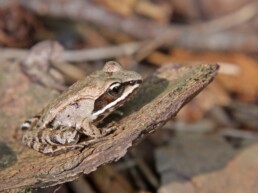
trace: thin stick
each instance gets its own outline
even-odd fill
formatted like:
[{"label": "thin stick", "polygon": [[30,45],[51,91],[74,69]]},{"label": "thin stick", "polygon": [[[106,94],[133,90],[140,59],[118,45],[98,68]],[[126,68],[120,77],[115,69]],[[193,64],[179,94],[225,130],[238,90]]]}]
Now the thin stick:
[{"label": "thin stick", "polygon": [[128,43],[115,46],[112,46],[100,48],[87,49],[74,51],[64,51],[64,52],[61,57],[63,58],[61,60],[68,62],[79,62],[86,61],[99,60],[117,57],[122,56],[129,56],[135,53],[139,49],[142,44],[141,42],[131,42],[133,43]]},{"label": "thin stick", "polygon": [[[134,54],[140,47],[143,43],[144,42],[133,42],[131,43],[122,44],[120,45],[107,47],[99,48],[86,49],[69,51],[67,50],[62,53],[59,61],[66,62],[79,62],[86,61],[99,60],[117,57],[122,56],[126,56]],[[5,48],[0,48],[0,59],[2,60],[21,59],[25,57],[29,53],[28,49]]]}]

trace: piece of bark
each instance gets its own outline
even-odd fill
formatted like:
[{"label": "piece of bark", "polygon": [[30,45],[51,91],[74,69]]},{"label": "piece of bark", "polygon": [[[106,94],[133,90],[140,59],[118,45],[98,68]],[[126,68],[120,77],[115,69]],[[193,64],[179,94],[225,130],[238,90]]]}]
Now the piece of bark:
[{"label": "piece of bark", "polygon": [[[167,120],[174,116],[182,107],[185,104],[195,96],[206,86],[212,81],[218,69],[218,65],[209,65],[205,64],[191,67],[183,67],[176,65],[167,66],[162,68],[154,75],[144,82],[139,91],[132,101],[128,103],[123,107],[125,116],[116,123],[117,129],[114,133],[105,137],[105,140],[86,148],[82,151],[73,151],[54,157],[46,156],[26,147],[21,144],[21,132],[13,134],[25,116],[32,115],[40,110],[49,98],[54,95],[50,91],[37,85],[32,84],[28,86],[28,81],[24,75],[19,74],[20,71],[17,65],[4,64],[0,66],[0,83],[1,87],[0,94],[3,100],[8,100],[1,104],[0,115],[2,115],[0,121],[1,125],[0,144],[0,191],[6,190],[42,187],[51,186],[73,180],[77,178],[79,174],[83,173],[87,174],[97,169],[97,167],[108,162],[115,161],[125,155],[129,147],[141,138],[163,126]],[[6,75],[12,73],[12,77]],[[8,101],[9,98],[14,100]]]}]

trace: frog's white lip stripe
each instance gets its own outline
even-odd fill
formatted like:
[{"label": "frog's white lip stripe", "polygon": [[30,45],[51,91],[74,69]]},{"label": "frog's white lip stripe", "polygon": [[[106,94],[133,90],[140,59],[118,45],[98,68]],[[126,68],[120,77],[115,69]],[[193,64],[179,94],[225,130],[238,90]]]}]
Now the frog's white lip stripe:
[{"label": "frog's white lip stripe", "polygon": [[98,111],[94,112],[93,115],[93,116],[97,116],[103,113],[108,109],[112,107],[118,103],[119,102],[123,100],[130,94],[138,87],[139,87],[139,84],[136,84],[132,87],[131,92],[124,93],[121,97],[110,103],[106,106]]}]

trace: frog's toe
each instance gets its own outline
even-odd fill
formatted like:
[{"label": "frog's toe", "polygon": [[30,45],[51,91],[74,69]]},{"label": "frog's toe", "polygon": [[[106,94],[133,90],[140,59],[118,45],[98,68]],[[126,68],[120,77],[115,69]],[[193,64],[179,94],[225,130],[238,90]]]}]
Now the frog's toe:
[{"label": "frog's toe", "polygon": [[109,134],[116,130],[117,127],[113,126],[110,127],[106,128],[105,127],[102,131],[102,135],[104,136]]}]

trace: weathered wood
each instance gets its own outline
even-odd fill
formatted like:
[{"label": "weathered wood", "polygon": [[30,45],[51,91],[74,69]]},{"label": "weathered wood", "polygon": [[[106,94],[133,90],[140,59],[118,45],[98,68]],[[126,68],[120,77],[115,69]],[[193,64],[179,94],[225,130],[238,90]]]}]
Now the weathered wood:
[{"label": "weathered wood", "polygon": [[25,76],[21,74],[18,66],[14,64],[10,65],[7,64],[0,67],[0,83],[1,87],[0,94],[1,98],[0,123],[0,191],[16,189],[32,188],[50,186],[74,180],[82,173],[87,174],[97,169],[100,165],[117,160],[126,154],[129,147],[143,137],[164,125],[166,121],[172,117],[190,100],[212,81],[218,69],[218,65],[207,65],[205,64],[191,67],[171,66],[164,67],[143,83],[137,95],[127,104],[123,108],[125,116],[116,122],[118,129],[112,134],[105,137],[105,140],[86,148],[81,151],[74,151],[54,157],[49,157],[27,148],[21,144],[21,132],[14,132],[21,121],[29,115],[32,115],[45,105],[48,99],[55,94],[55,93],[37,85],[31,84]]}]

